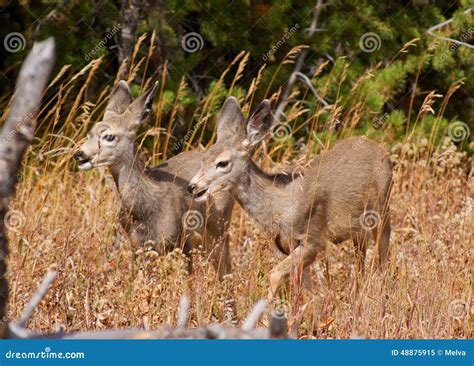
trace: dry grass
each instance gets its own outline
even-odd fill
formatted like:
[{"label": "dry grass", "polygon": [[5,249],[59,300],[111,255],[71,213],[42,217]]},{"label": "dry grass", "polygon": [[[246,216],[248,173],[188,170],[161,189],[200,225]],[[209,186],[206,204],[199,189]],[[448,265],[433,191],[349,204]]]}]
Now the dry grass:
[{"label": "dry grass", "polygon": [[[41,124],[43,133],[29,154],[21,183],[11,208],[27,220],[10,232],[9,280],[10,284],[9,318],[17,318],[48,269],[55,269],[59,275],[28,326],[33,329],[47,331],[62,323],[68,331],[131,327],[155,328],[165,323],[174,324],[180,297],[184,294],[191,296],[192,308],[191,325],[200,325],[226,321],[226,300],[233,298],[237,306],[237,321],[241,320],[258,298],[265,298],[270,270],[281,258],[270,241],[260,232],[238,207],[235,211],[231,231],[231,242],[234,272],[222,282],[218,281],[211,265],[197,253],[195,257],[195,270],[192,276],[187,275],[183,257],[176,251],[162,258],[151,248],[132,248],[127,244],[117,251],[112,246],[115,217],[117,213],[112,192],[100,172],[76,173],[68,149],[65,155],[56,155],[80,140],[93,122],[99,119],[107,93],[106,89],[98,92],[93,100],[87,100],[83,92],[99,65],[93,64],[78,77],[66,71],[55,82],[62,85],[55,97],[46,102]],[[373,245],[369,248],[368,270],[356,287],[354,252],[351,243],[330,247],[312,267],[314,288],[312,292],[289,285],[283,293],[291,326],[299,325],[298,336],[302,338],[345,338],[353,336],[377,338],[470,338],[473,334],[472,315],[455,317],[458,301],[472,312],[473,290],[472,270],[473,266],[474,187],[467,157],[447,141],[439,148],[424,139],[410,137],[408,142],[391,147],[396,164],[392,201],[391,265],[384,273],[372,269]],[[270,157],[282,163],[307,158],[306,151],[296,152],[291,143],[273,143],[262,163],[267,167]],[[366,112],[362,94],[354,92],[353,106],[341,122],[354,127]],[[205,117],[215,114],[217,88],[201,104],[195,115],[210,130],[213,126]],[[164,131],[155,129],[162,134],[154,140],[152,162],[175,141],[170,138],[162,138]],[[304,124],[311,132],[320,127],[321,110],[317,110]],[[150,123],[156,128],[170,126],[162,113]],[[245,99],[247,112],[258,84],[257,79]],[[202,134],[193,133],[189,144],[196,146],[202,142]],[[290,123],[298,116],[303,107],[297,104],[290,113]],[[165,103],[161,94],[154,106],[159,110]],[[350,135],[354,130],[350,127],[335,135]],[[61,101],[73,95],[73,102],[67,105]],[[341,106],[333,106],[333,115],[341,112]],[[307,147],[315,146],[317,141],[309,139]]]}]

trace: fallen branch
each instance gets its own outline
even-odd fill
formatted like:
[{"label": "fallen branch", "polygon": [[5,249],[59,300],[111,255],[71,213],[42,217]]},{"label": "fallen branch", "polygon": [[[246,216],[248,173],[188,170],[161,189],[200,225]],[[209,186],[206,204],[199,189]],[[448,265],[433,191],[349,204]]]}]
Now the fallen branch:
[{"label": "fallen branch", "polygon": [[165,326],[153,331],[145,331],[141,329],[128,329],[69,333],[61,331],[50,333],[40,333],[27,330],[25,327],[28,320],[43,298],[56,275],[54,272],[49,272],[23,311],[20,320],[8,324],[5,338],[16,339],[254,339],[287,338],[287,323],[285,314],[275,311],[270,317],[270,328],[256,329],[257,324],[267,308],[266,301],[262,300],[258,301],[248,315],[241,328],[233,327],[228,327],[218,324],[194,328],[187,328],[190,305],[189,300],[186,296],[181,299],[178,312],[177,327],[173,328]]}]

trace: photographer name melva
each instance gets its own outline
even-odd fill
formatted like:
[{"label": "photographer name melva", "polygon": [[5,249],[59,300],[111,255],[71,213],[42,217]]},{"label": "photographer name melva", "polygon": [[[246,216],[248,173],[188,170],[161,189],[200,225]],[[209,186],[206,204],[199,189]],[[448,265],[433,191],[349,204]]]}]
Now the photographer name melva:
[{"label": "photographer name melva", "polygon": [[444,351],[444,355],[447,356],[466,356],[466,351],[462,350],[451,350],[445,349]]}]

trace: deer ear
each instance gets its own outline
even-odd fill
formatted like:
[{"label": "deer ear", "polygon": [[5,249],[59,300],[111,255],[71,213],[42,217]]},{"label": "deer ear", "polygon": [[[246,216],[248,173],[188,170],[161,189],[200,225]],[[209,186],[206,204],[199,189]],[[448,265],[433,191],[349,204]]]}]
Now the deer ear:
[{"label": "deer ear", "polygon": [[106,115],[108,111],[109,112],[113,112],[117,114],[123,114],[127,109],[131,103],[133,98],[130,90],[127,84],[124,80],[121,80],[114,88],[110,96],[108,104],[106,110]]},{"label": "deer ear", "polygon": [[263,139],[268,132],[272,126],[273,122],[273,115],[271,109],[270,101],[266,99],[267,100],[262,101],[254,112],[249,119],[247,123],[247,136],[245,140],[245,145],[252,147]]},{"label": "deer ear", "polygon": [[130,113],[129,126],[127,126],[131,129],[137,129],[141,124],[149,115],[152,109],[153,99],[157,91],[158,87],[158,82],[156,82],[150,90],[144,93],[140,96],[132,103],[128,109],[129,115]]},{"label": "deer ear", "polygon": [[217,141],[223,141],[236,138],[244,138],[245,132],[245,119],[242,113],[238,100],[234,97],[228,97],[225,101],[222,107],[218,118],[217,127]]}]

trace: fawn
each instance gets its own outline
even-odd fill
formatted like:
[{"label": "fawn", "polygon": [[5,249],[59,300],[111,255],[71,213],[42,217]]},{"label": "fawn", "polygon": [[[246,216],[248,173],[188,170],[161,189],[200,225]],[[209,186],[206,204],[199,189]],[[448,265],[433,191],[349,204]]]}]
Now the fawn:
[{"label": "fawn", "polygon": [[272,126],[274,120],[268,99],[263,101],[246,123],[238,102],[235,98],[229,97],[222,107],[221,114],[227,117],[220,120],[217,129],[217,142],[202,156],[201,167],[191,180],[188,188],[197,201],[203,201],[223,191],[230,191],[241,206],[262,228],[274,238],[279,248],[289,255],[272,270],[270,278],[269,301],[273,299],[279,286],[288,279],[293,269],[300,269],[302,274],[315,260],[318,253],[324,251],[327,242],[339,243],[351,238],[355,246],[358,268],[363,271],[368,237],[371,231],[377,243],[380,265],[387,260],[390,234],[389,199],[392,174],[391,162],[386,151],[366,138],[352,138],[338,142],[332,149],[316,156],[303,171],[270,175],[262,171],[251,159],[253,147],[265,137]]},{"label": "fawn", "polygon": [[[126,81],[120,81],[113,89],[102,121],[95,124],[89,133],[86,140],[73,156],[80,170],[87,170],[98,167],[108,167],[119,193],[121,205],[118,218],[119,223],[135,245],[151,241],[162,254],[180,246],[189,259],[195,233],[200,234],[206,254],[210,256],[212,262],[220,278],[231,271],[231,265],[229,246],[228,230],[234,200],[230,194],[226,192],[216,196],[212,203],[194,203],[192,196],[186,191],[189,180],[197,171],[203,153],[195,151],[181,153],[156,167],[146,169],[143,161],[138,157],[135,141],[137,130],[150,114],[153,98],[157,89],[157,84],[150,90],[134,100]],[[191,259],[188,267],[191,272]]]}]

